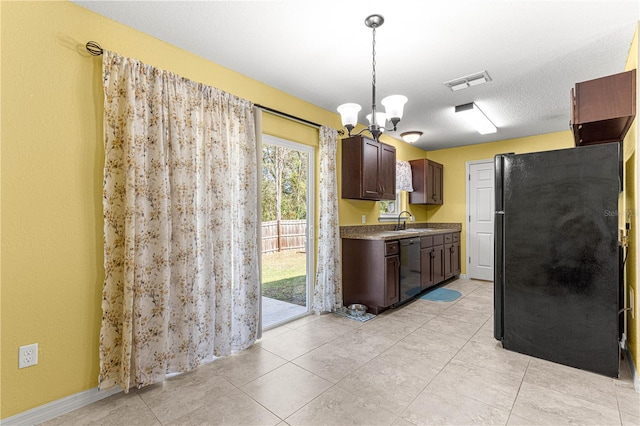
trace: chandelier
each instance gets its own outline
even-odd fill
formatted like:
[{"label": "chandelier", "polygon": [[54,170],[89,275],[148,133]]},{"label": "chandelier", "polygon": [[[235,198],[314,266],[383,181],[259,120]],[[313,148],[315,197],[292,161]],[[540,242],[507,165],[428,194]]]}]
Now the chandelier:
[{"label": "chandelier", "polygon": [[[375,39],[376,33],[376,29],[384,23],[384,18],[380,15],[375,14],[368,16],[365,20],[365,25],[372,29],[372,113],[366,116],[370,123],[368,127],[356,134],[359,135],[365,131],[369,131],[375,141],[378,141],[380,134],[384,131],[395,131],[397,124],[402,118],[404,105],[407,101],[407,97],[400,95],[392,95],[384,98],[381,102],[385,108],[385,112],[377,112],[376,107],[376,44]],[[342,124],[347,130],[350,137],[351,132],[358,122],[358,114],[361,109],[360,104],[350,103],[346,103],[339,106],[336,110],[341,114]],[[390,122],[392,127],[386,128],[386,121]]]}]

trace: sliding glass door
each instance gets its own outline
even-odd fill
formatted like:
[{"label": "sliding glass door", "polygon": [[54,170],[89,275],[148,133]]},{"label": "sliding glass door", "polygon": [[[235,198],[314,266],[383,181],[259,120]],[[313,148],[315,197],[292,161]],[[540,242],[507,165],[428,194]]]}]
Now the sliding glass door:
[{"label": "sliding glass door", "polygon": [[310,310],[311,292],[313,277],[313,212],[314,164],[313,147],[308,146],[266,135],[263,135],[262,190],[262,319],[263,331],[307,314]]}]

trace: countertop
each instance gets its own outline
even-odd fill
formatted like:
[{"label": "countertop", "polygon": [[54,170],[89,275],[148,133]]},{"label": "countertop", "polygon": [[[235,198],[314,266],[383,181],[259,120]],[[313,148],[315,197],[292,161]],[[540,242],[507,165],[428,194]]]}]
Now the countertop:
[{"label": "countertop", "polygon": [[461,231],[461,224],[457,223],[408,223],[405,230],[394,231],[395,224],[385,225],[344,226],[340,228],[340,236],[344,239],[388,240],[395,240],[404,238],[408,238],[443,234]]}]

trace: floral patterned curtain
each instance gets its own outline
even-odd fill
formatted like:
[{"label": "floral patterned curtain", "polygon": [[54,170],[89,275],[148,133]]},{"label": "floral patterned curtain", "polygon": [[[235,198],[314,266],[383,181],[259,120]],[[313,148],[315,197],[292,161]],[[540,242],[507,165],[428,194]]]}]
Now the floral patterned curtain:
[{"label": "floral patterned curtain", "polygon": [[246,348],[254,342],[258,331],[260,294],[257,229],[258,225],[256,145],[252,104],[222,91],[191,81],[111,52],[104,52],[103,64],[105,162],[103,191],[105,278],[102,306],[103,314],[100,341],[100,388],[105,390],[117,384],[126,391],[133,385],[140,387],[164,380],[168,373],[192,370],[205,360]]},{"label": "floral patterned curtain", "polygon": [[338,199],[336,169],[337,139],[337,130],[322,126],[320,130],[319,148],[320,162],[320,203],[318,249],[318,255],[313,304],[313,311],[317,313],[324,312],[330,312],[342,306],[341,264],[338,207]]}]

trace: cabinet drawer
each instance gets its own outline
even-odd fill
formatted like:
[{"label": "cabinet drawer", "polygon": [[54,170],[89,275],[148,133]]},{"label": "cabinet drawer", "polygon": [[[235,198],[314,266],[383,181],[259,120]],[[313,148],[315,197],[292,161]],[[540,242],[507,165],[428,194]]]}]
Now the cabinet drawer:
[{"label": "cabinet drawer", "polygon": [[459,242],[460,236],[460,234],[459,233],[455,233],[451,235],[453,235],[453,242]]},{"label": "cabinet drawer", "polygon": [[391,242],[386,242],[385,245],[385,256],[387,256],[394,255],[399,253],[399,242],[397,241],[393,241]]},{"label": "cabinet drawer", "polygon": [[453,234],[444,234],[444,243],[451,243],[453,240]]},{"label": "cabinet drawer", "polygon": [[433,246],[445,244],[444,243],[444,236],[442,233],[441,235],[437,235],[433,236]]},{"label": "cabinet drawer", "polygon": [[433,236],[429,236],[427,237],[421,237],[421,248],[425,248],[432,247],[433,245]]}]

